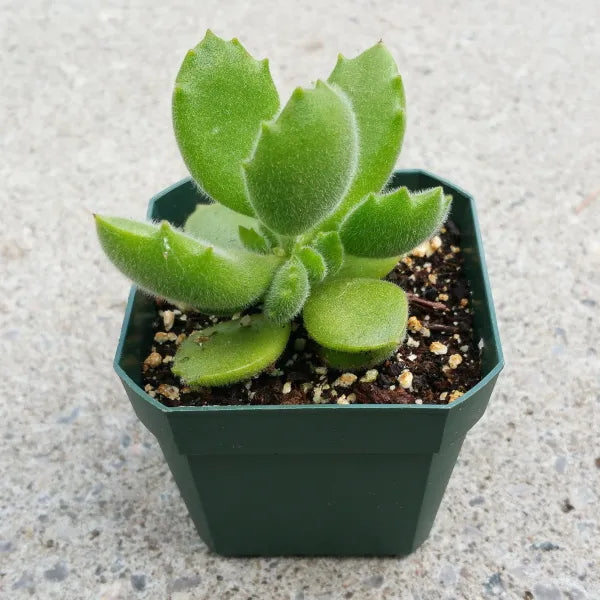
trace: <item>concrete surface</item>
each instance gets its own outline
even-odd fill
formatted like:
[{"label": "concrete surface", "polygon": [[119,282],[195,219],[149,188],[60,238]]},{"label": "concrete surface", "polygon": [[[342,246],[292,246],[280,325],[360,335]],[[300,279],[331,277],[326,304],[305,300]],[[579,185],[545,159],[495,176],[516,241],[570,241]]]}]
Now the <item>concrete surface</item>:
[{"label": "concrete surface", "polygon": [[[548,600],[600,599],[599,513],[600,487],[600,123],[600,10],[596,1],[418,2],[277,2],[94,1],[0,0],[0,110],[2,205],[0,313],[2,412],[0,431],[0,598],[144,598],[262,600],[410,599],[415,600],[498,598]],[[294,86],[327,75],[339,50],[349,56],[383,38],[397,57],[408,90],[409,124],[400,166],[427,168],[458,183],[477,197],[507,364],[488,412],[468,437],[429,542],[405,560],[272,559],[228,560],[210,554],[196,535],[154,439],[137,422],[111,366],[129,284],[102,257],[92,229],[91,211],[142,217],[150,195],[185,175],[170,127],[170,89],[181,58],[209,26],[224,37],[238,36],[257,57],[270,56],[274,76],[285,97]]]}]

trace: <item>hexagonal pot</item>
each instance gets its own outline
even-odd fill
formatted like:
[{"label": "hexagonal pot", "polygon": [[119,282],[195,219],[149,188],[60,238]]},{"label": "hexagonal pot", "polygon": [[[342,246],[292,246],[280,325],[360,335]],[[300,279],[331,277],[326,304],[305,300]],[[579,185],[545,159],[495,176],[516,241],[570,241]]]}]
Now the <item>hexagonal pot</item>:
[{"label": "hexagonal pot", "polygon": [[[114,365],[138,417],[157,439],[200,536],[211,549],[223,555],[405,555],[416,549],[428,536],[466,433],[484,413],[503,361],[473,197],[458,188],[424,171],[396,171],[389,182],[391,187],[404,185],[413,190],[441,185],[454,196],[452,217],[461,229],[466,272],[470,281],[476,333],[483,341],[482,359],[483,379],[451,405],[329,405],[166,407],[142,390],[142,363],[152,344],[155,305],[152,299],[133,288],[129,299]],[[152,198],[147,215],[152,219],[165,219],[180,227],[198,203],[208,201],[187,178]]]}]

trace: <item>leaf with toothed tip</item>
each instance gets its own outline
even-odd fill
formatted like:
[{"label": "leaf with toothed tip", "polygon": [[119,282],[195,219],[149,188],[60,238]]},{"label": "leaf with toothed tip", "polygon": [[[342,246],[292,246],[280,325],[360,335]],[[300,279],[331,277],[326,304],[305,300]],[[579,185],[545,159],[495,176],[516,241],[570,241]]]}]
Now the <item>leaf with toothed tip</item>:
[{"label": "leaf with toothed tip", "polygon": [[241,163],[252,151],[262,121],[272,119],[279,109],[279,97],[271,77],[267,60],[258,61],[251,57],[236,38],[228,42],[207,31],[205,39],[186,55],[176,79],[172,108],[174,128],[181,153],[191,174],[200,187],[214,199],[233,210],[251,216],[253,212],[246,195]]},{"label": "leaf with toothed tip", "polygon": [[159,225],[112,217],[103,217],[95,215],[97,231],[102,246],[109,259],[128,277],[145,290],[171,301],[185,304],[204,312],[219,314],[232,314],[256,302],[262,297],[282,259],[273,255],[260,256],[246,252],[225,251],[193,238],[173,228],[165,220]]},{"label": "leaf with toothed tip", "polygon": [[396,343],[377,350],[351,353],[338,351],[322,347],[320,349],[320,353],[324,360],[331,366],[340,370],[364,368],[374,366],[382,362],[391,356],[396,350],[398,346]]},{"label": "leaf with toothed tip", "polygon": [[406,188],[402,187],[388,194],[381,195],[371,194],[347,216],[341,226],[340,233],[345,249],[350,253],[357,256],[376,258],[390,257],[408,252],[435,234],[447,217],[451,203],[449,198],[444,196],[443,189],[439,187],[412,194]]},{"label": "leaf with toothed tip", "polygon": [[357,151],[357,136],[355,119],[348,100],[323,81],[318,81],[314,89],[297,88],[282,111],[274,121],[262,125],[260,134],[253,154],[243,165],[250,202],[258,217],[274,232],[286,235],[297,235],[311,228],[333,211],[342,198],[354,174]]},{"label": "leaf with toothed tip", "polygon": [[297,257],[293,256],[281,266],[274,276],[264,301],[264,312],[268,319],[276,323],[282,324],[290,320],[298,314],[302,308],[310,290],[310,285],[307,272],[302,262]]},{"label": "leaf with toothed tip", "polygon": [[269,321],[262,315],[256,314],[236,320],[222,322],[208,328],[193,332],[181,345],[176,353],[172,369],[174,374],[182,378],[186,384],[192,387],[205,386],[220,386],[248,379],[265,369],[279,357],[285,348],[290,334],[290,324],[278,325]]},{"label": "leaf with toothed tip", "polygon": [[358,164],[353,182],[344,199],[330,220],[332,224],[340,221],[345,213],[370,192],[379,192],[390,176],[401,148],[405,129],[405,98],[403,86],[395,61],[384,45],[380,42],[353,59],[346,59],[340,55],[337,64],[327,81],[342,89],[350,100],[357,120],[359,136]]},{"label": "leaf with toothed tip", "polygon": [[387,347],[400,344],[405,334],[408,311],[408,303],[405,293],[393,283],[374,279],[353,278],[328,280],[313,290],[303,309],[303,318],[308,334],[320,345],[333,350],[352,353],[381,350]]},{"label": "leaf with toothed tip", "polygon": [[239,227],[253,228],[258,226],[258,222],[252,218],[234,211],[218,203],[211,204],[199,204],[187,220],[184,227],[184,231],[193,237],[208,243],[213,244],[223,249],[235,249],[242,250],[244,246],[239,236]]}]

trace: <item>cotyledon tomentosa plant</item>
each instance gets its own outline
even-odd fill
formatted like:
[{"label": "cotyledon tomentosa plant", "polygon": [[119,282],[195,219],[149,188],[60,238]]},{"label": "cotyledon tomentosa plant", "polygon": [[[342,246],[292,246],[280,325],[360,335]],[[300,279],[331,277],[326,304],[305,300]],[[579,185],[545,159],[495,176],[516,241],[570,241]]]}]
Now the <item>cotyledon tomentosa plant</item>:
[{"label": "cotyledon tomentosa plant", "polygon": [[181,231],[166,223],[145,223],[121,218],[96,216],[97,231],[104,251],[119,269],[147,292],[208,314],[229,316],[251,306],[262,304],[263,310],[240,319],[226,320],[190,335],[178,348],[172,370],[190,386],[216,386],[251,378],[278,358],[288,342],[291,320],[301,312],[306,330],[320,346],[323,358],[333,366],[344,369],[376,364],[394,352],[404,338],[408,311],[405,293],[395,284],[381,280],[403,255],[434,234],[446,219],[451,201],[439,187],[413,193],[404,188],[382,192],[400,151],[405,127],[405,99],[401,77],[391,55],[381,42],[351,60],[340,56],[330,76],[309,89],[297,88],[282,110],[266,59],[259,62],[250,56],[237,39],[227,42],[208,31],[201,43],[186,55],[177,77],[173,98],[173,121],[179,148],[194,180],[216,203],[198,206]]}]

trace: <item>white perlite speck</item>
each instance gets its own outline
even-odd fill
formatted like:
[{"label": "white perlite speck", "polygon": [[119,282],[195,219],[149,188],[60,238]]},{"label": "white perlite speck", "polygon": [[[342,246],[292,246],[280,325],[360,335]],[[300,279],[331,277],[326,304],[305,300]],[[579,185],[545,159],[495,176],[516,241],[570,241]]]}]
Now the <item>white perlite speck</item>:
[{"label": "white perlite speck", "polygon": [[442,241],[440,237],[441,236],[436,235],[431,239],[429,243],[430,247],[433,252],[437,251],[438,249],[442,247]]},{"label": "white perlite speck", "polygon": [[377,378],[379,373],[377,369],[370,369],[365,372],[365,373],[360,379],[361,382],[366,383],[370,383],[376,381]]},{"label": "white perlite speck", "polygon": [[332,385],[342,387],[348,387],[354,383],[357,379],[356,375],[352,373],[343,373],[334,381]]},{"label": "white perlite speck", "polygon": [[449,357],[448,361],[448,365],[449,365],[451,369],[456,369],[463,361],[463,357],[459,354],[453,354]]},{"label": "white perlite speck", "polygon": [[291,392],[292,386],[291,382],[287,381],[289,382],[285,382],[282,388],[282,392],[283,394],[287,394]]},{"label": "white perlite speck", "polygon": [[144,361],[144,365],[150,367],[150,368],[154,368],[160,365],[162,361],[162,356],[158,353],[156,352],[152,352],[152,353],[148,355]]},{"label": "white perlite speck", "polygon": [[157,392],[162,395],[171,400],[178,400],[180,396],[179,389],[175,386],[164,384],[160,384],[158,388],[157,387]]},{"label": "white perlite speck", "polygon": [[435,341],[430,344],[430,351],[435,354],[438,355],[442,355],[447,354],[448,350],[447,346],[440,342],[436,341]]},{"label": "white perlite speck", "polygon": [[407,389],[411,388],[413,381],[413,375],[409,369],[404,369],[397,379],[402,388]]},{"label": "white perlite speck", "polygon": [[428,257],[432,255],[433,251],[430,246],[429,241],[425,241],[411,251],[410,255],[417,257]]},{"label": "white perlite speck", "polygon": [[419,347],[420,343],[420,342],[417,341],[409,335],[407,337],[406,345],[409,347]]},{"label": "white perlite speck", "polygon": [[169,310],[165,310],[162,315],[163,319],[164,328],[166,332],[169,332],[173,326],[175,319],[175,315],[173,311]]},{"label": "white perlite speck", "polygon": [[407,322],[407,327],[410,331],[415,332],[421,331],[420,330],[422,326],[421,322],[414,316],[410,316]]},{"label": "white perlite speck", "polygon": [[448,401],[449,403],[454,401],[463,395],[463,392],[461,392],[458,390],[453,390],[450,394],[448,398]]},{"label": "white perlite speck", "polygon": [[166,342],[174,341],[177,339],[177,335],[175,333],[171,332],[168,333],[160,331],[156,333],[153,340],[159,344],[162,344]]}]

